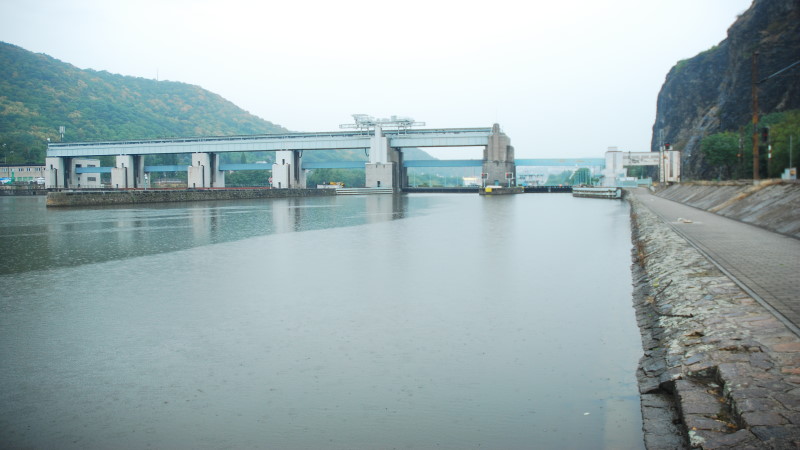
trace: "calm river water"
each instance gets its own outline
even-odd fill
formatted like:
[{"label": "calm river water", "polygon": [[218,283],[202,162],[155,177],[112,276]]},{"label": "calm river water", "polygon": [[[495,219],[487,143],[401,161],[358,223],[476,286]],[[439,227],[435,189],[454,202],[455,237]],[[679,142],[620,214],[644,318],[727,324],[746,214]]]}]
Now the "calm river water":
[{"label": "calm river water", "polygon": [[175,204],[83,209],[45,209],[43,198],[0,198],[0,446],[8,448],[123,448],[418,449],[643,448],[635,369],[642,352],[631,299],[629,210],[625,202],[573,198],[566,194],[534,194],[486,198],[471,194],[418,194]]}]

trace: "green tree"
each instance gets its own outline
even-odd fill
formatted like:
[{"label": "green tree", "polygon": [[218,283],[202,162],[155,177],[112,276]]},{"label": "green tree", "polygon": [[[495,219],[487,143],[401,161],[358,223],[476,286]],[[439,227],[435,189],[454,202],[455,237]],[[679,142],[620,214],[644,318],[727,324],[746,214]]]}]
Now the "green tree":
[{"label": "green tree", "polygon": [[256,187],[269,186],[269,179],[271,176],[272,170],[243,170],[241,171],[235,171],[231,173],[227,173],[225,177],[225,184],[229,187]]},{"label": "green tree", "polygon": [[717,176],[721,178],[732,178],[733,170],[737,163],[740,150],[739,134],[731,132],[714,133],[704,138],[701,143],[701,150],[707,163],[716,169]]},{"label": "green tree", "polygon": [[[769,154],[769,148],[765,146],[771,146],[772,152],[772,156],[771,161],[767,159],[768,171],[768,177],[775,178],[780,177],[784,170],[790,166],[790,159],[792,167],[797,167],[800,156],[800,124],[800,110],[793,110],[789,111],[770,114],[763,117],[761,121],[761,125],[769,128],[769,143],[762,143],[765,147],[762,151],[765,155],[768,159]],[[789,153],[791,148],[792,152],[791,159]]]},{"label": "green tree", "polygon": [[327,184],[331,182],[343,182],[346,187],[365,187],[365,174],[364,170],[358,169],[316,169],[309,172],[306,179],[308,187],[315,187],[319,184]]},{"label": "green tree", "polygon": [[566,185],[570,185],[570,179],[572,175],[572,171],[566,170],[558,174],[550,174],[545,184],[549,186]]}]

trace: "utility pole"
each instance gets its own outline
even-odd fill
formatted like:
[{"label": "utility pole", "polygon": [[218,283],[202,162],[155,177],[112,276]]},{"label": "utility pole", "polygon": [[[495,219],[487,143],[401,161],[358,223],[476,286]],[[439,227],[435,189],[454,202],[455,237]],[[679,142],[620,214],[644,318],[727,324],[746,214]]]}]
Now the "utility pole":
[{"label": "utility pole", "polygon": [[[759,118],[758,95],[758,85],[787,71],[800,64],[799,60],[764,78],[758,81],[758,63],[759,51],[753,53],[752,72],[752,87],[753,109],[753,156],[754,160],[753,175],[754,183],[759,179],[759,168],[758,125]],[[771,147],[766,139],[766,143],[769,153],[768,165],[771,161]]]},{"label": "utility pole", "polygon": [[758,130],[759,115],[758,100],[758,62],[759,52],[757,51],[753,53],[752,68],[752,90],[753,112],[752,122],[753,124],[752,136],[753,144],[753,179],[754,183],[760,179],[759,168],[759,153]]}]

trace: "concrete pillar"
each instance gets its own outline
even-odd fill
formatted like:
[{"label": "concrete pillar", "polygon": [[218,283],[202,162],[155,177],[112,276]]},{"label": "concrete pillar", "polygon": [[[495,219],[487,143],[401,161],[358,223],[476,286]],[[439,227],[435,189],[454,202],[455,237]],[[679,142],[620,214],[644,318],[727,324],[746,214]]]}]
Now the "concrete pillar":
[{"label": "concrete pillar", "polygon": [[388,138],[385,137],[380,126],[375,126],[374,134],[371,139],[371,144],[369,154],[369,164],[385,163],[388,162]]},{"label": "concrete pillar", "polygon": [[276,151],[275,162],[272,167],[272,188],[295,188],[302,189],[306,188],[306,172],[302,168],[302,151],[292,150]]},{"label": "concrete pillar", "polygon": [[225,188],[225,172],[220,170],[219,171],[220,163],[220,154],[212,154],[211,160],[212,164],[212,169],[211,173],[212,181],[212,187],[219,188]]},{"label": "concrete pillar", "polygon": [[133,168],[134,178],[134,183],[133,187],[138,188],[143,188],[145,185],[144,171],[144,167],[145,155],[134,155],[133,158],[134,164]]},{"label": "concrete pillar", "polygon": [[135,188],[135,178],[134,155],[116,155],[115,167],[112,168],[111,177],[111,182],[112,188],[119,189]]},{"label": "concrete pillar", "polygon": [[391,188],[395,190],[401,189],[402,181],[402,152],[397,149],[390,148],[388,140],[383,133],[380,126],[376,126],[374,135],[371,140],[371,145],[369,153],[369,161],[365,166],[365,186],[369,188]]},{"label": "concrete pillar", "polygon": [[193,153],[191,165],[188,168],[188,188],[204,188],[211,187],[212,180],[211,177],[211,155],[208,153]]},{"label": "concrete pillar", "polygon": [[514,149],[510,144],[510,138],[500,130],[499,124],[494,124],[490,135],[488,144],[484,150],[483,165],[483,171],[486,185],[516,186],[516,171]]},{"label": "concrete pillar", "polygon": [[45,186],[48,188],[62,188],[66,187],[65,182],[65,158],[59,157],[46,157],[45,172]]}]

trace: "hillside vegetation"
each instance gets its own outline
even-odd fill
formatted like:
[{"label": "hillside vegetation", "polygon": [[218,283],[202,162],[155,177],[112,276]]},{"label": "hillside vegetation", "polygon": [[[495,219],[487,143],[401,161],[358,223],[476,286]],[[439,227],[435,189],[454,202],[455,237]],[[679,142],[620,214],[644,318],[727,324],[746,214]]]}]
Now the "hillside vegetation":
[{"label": "hillside vegetation", "polygon": [[[800,109],[773,113],[761,117],[759,122],[758,139],[760,175],[769,178],[779,178],[787,167],[796,167],[800,161]],[[725,131],[711,134],[702,138],[700,149],[703,160],[707,166],[704,178],[723,179],[737,179],[752,178],[753,170],[753,132],[751,123],[745,123],[736,130]]]},{"label": "hillside vegetation", "polygon": [[34,162],[43,163],[47,140],[59,141],[59,126],[66,126],[65,141],[138,139],[185,136],[253,134],[288,132],[285,128],[250,114],[218,95],[196,86],[178,82],[162,81],[112,74],[104,71],[83,70],[43,54],[36,54],[11,44],[0,42],[0,143],[9,163]]},{"label": "hillside vegetation", "polygon": [[[217,136],[286,133],[287,129],[248,113],[220,96],[196,86],[178,82],[162,81],[112,74],[104,71],[84,70],[46,55],[33,53],[17,46],[0,41],[0,158],[9,164],[28,163],[44,164],[48,140],[60,142],[59,127],[65,126],[64,142],[204,136]],[[309,175],[309,184],[343,180],[348,186],[364,186],[364,170],[323,169]],[[303,157],[308,161],[367,160],[364,150],[308,151]],[[229,185],[263,185],[267,183],[268,171],[241,171],[229,175],[227,180]],[[223,153],[222,160],[227,163],[249,163],[259,161],[274,161],[274,152]],[[149,165],[189,163],[189,155],[151,155],[146,159]],[[434,159],[422,150],[410,148],[403,150],[407,159]],[[113,157],[101,157],[101,165],[113,165]],[[185,177],[185,173],[160,175]]]}]

